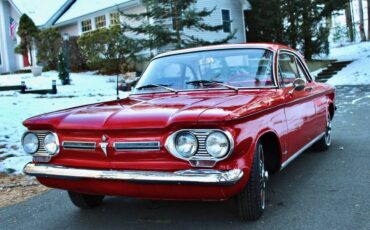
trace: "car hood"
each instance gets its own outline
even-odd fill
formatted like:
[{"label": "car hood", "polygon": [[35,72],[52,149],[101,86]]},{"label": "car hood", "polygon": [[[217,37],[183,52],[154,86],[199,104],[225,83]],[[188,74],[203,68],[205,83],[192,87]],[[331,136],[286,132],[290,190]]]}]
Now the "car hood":
[{"label": "car hood", "polygon": [[247,110],[242,108],[255,108],[252,104],[260,104],[258,93],[240,94],[233,93],[228,95],[223,94],[183,95],[178,94],[149,96],[133,96],[117,101],[113,101],[95,104],[54,112],[33,117],[25,121],[24,125],[28,127],[40,125],[47,125],[57,129],[89,129],[93,130],[100,129],[141,129],[164,128],[170,125],[178,123],[196,123],[204,121],[214,121],[234,119],[246,114]]}]

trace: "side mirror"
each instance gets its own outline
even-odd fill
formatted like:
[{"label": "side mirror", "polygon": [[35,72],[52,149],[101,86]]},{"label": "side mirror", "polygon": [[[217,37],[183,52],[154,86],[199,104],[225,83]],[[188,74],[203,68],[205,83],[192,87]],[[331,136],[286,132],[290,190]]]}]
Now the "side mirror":
[{"label": "side mirror", "polygon": [[306,82],[302,79],[298,78],[293,81],[293,86],[294,90],[299,91],[303,90],[305,87]]},{"label": "side mirror", "polygon": [[305,87],[306,82],[302,79],[298,78],[294,80],[293,83],[293,89],[289,91],[289,94],[291,94],[295,91],[300,91],[304,89]]}]

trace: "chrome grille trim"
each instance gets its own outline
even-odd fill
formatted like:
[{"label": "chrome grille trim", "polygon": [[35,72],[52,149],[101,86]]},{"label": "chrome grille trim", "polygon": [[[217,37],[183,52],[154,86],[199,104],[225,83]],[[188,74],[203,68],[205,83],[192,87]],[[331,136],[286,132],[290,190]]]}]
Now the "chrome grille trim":
[{"label": "chrome grille trim", "polygon": [[32,131],[35,133],[39,140],[39,146],[37,152],[34,154],[47,154],[47,153],[44,147],[44,139],[47,134],[51,132],[48,131]]},{"label": "chrome grille trim", "polygon": [[86,150],[95,150],[96,148],[96,142],[91,142],[73,141],[63,141],[62,143],[62,147],[65,149]]},{"label": "chrome grille trim", "polygon": [[203,131],[197,130],[190,130],[190,132],[191,132],[195,135],[198,140],[198,149],[194,156],[193,157],[199,156],[199,157],[212,159],[214,158],[210,155],[208,153],[206,149],[206,144],[205,144],[207,136],[212,132],[215,130],[201,130]]},{"label": "chrome grille trim", "polygon": [[116,151],[145,151],[160,150],[160,142],[114,142],[113,145]]}]

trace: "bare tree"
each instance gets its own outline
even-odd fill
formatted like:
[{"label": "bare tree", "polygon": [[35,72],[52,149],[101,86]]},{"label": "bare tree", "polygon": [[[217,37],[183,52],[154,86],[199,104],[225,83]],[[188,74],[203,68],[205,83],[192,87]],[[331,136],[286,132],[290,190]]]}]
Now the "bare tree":
[{"label": "bare tree", "polygon": [[363,9],[362,0],[357,1],[359,2],[359,14],[360,18],[359,27],[361,39],[361,41],[366,41],[366,36],[364,28],[364,20]]},{"label": "bare tree", "polygon": [[351,43],[352,42],[354,41],[354,35],[353,22],[352,17],[351,4],[351,0],[350,0],[346,3],[345,12],[346,20],[346,24],[348,32],[348,36]]}]

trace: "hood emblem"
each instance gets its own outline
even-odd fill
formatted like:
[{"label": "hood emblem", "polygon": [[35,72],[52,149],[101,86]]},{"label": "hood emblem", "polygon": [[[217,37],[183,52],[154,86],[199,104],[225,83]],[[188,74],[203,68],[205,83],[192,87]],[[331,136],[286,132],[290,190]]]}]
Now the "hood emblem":
[{"label": "hood emblem", "polygon": [[99,144],[105,155],[108,157],[108,155],[107,148],[109,143],[107,141],[108,138],[104,135],[102,137],[102,142],[100,143]]}]

